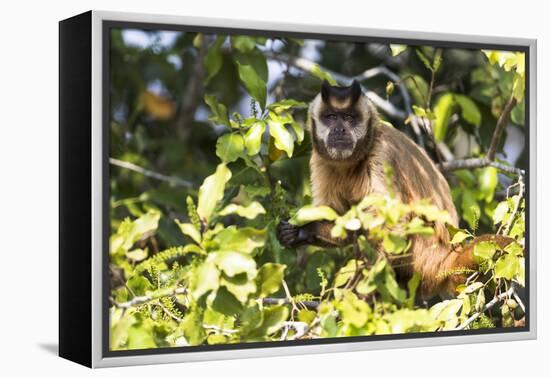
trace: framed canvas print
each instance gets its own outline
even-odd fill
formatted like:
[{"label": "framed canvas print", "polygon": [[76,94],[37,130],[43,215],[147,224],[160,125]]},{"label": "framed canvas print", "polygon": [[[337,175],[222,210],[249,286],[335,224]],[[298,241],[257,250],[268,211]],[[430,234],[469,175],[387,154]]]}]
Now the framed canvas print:
[{"label": "framed canvas print", "polygon": [[91,11],[60,22],[60,267],[59,350],[62,357],[93,367],[156,363],[528,339],[536,337],[536,40],[444,34]]}]

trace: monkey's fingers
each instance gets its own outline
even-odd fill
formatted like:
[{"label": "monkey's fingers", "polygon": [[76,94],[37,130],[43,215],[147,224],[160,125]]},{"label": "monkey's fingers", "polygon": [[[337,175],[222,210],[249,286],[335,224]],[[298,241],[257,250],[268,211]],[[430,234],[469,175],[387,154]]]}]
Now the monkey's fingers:
[{"label": "monkey's fingers", "polygon": [[280,243],[284,246],[288,248],[298,245],[300,241],[298,240],[299,232],[299,228],[290,224],[286,221],[282,221],[277,228],[277,237]]}]

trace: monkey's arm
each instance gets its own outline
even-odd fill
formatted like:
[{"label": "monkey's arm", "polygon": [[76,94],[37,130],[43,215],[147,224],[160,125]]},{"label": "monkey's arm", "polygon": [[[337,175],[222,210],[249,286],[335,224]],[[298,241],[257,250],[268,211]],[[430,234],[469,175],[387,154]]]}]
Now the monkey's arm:
[{"label": "monkey's arm", "polygon": [[350,234],[346,239],[339,238],[335,238],[331,236],[331,231],[335,223],[328,221],[318,221],[312,222],[303,226],[296,226],[292,225],[286,221],[282,221],[278,226],[277,231],[277,235],[279,240],[282,245],[288,248],[295,248],[306,244],[324,247],[335,247],[342,246],[352,243],[352,238]]}]

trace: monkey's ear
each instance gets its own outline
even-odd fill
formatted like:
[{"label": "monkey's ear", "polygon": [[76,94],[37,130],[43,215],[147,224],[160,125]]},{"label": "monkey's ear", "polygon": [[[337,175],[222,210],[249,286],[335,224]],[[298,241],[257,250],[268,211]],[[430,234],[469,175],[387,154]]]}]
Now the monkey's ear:
[{"label": "monkey's ear", "polygon": [[326,103],[329,101],[331,87],[328,81],[325,79],[322,84],[321,91],[322,100]]},{"label": "monkey's ear", "polygon": [[361,86],[357,80],[353,80],[352,84],[351,85],[351,97],[352,103],[354,103],[358,100],[362,93],[362,89]]}]

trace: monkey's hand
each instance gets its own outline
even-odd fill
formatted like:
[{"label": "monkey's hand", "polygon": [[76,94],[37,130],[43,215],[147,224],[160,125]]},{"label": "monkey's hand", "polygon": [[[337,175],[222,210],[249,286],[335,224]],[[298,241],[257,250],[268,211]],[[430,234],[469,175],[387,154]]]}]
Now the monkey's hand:
[{"label": "monkey's hand", "polygon": [[306,244],[310,242],[310,234],[307,228],[305,227],[294,226],[287,221],[281,221],[277,228],[277,237],[279,241],[284,247],[289,248],[295,248],[301,245]]}]

